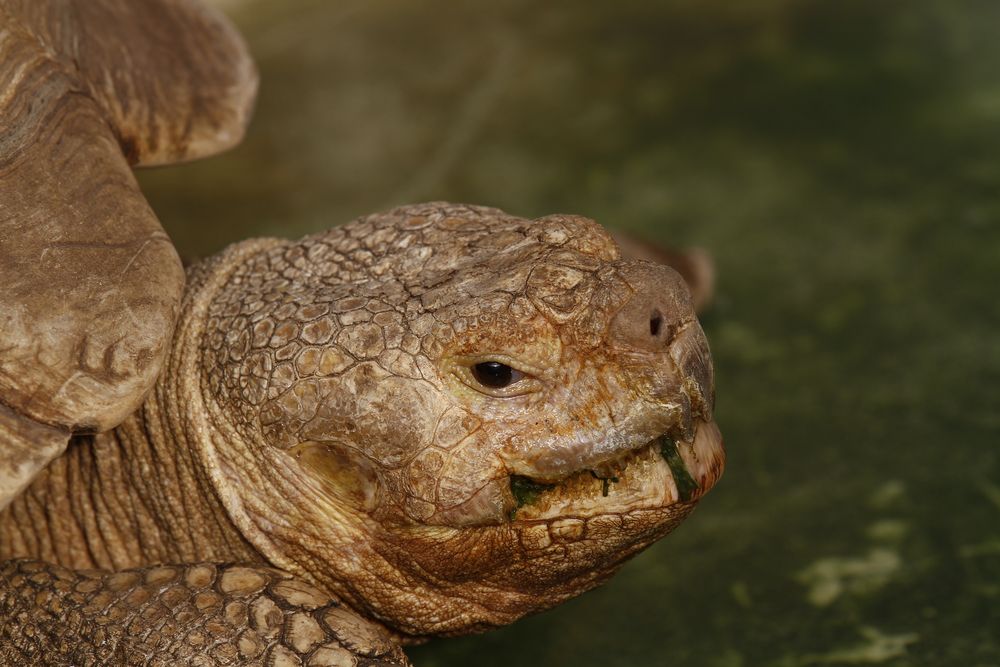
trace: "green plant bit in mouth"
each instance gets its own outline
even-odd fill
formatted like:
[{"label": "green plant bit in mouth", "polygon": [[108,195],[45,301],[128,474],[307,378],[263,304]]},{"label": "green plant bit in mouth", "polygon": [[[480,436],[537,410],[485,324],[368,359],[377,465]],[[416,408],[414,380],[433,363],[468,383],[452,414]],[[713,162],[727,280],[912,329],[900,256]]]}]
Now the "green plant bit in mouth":
[{"label": "green plant bit in mouth", "polygon": [[535,481],[527,477],[519,475],[512,475],[510,478],[510,488],[517,505],[511,512],[510,518],[514,520],[517,510],[525,505],[535,502],[543,492],[550,490],[556,486],[555,484],[546,484]]},{"label": "green plant bit in mouth", "polygon": [[[591,480],[598,480],[601,498],[609,498],[612,485],[623,480],[626,469],[632,469],[635,479],[617,500],[627,506],[642,502],[640,495],[648,493],[657,494],[661,492],[642,485],[670,484],[666,473],[658,461],[661,457],[665,463],[676,490],[676,500],[689,503],[700,492],[700,486],[688,469],[675,440],[669,436],[664,435],[649,442],[646,447],[625,452],[616,458],[593,467],[579,470],[557,481],[546,482],[522,475],[510,475],[509,484],[515,506],[508,514],[510,521],[516,520],[521,511],[531,506],[530,517],[549,516],[552,511],[562,511],[571,506],[576,513],[594,510],[595,486]],[[653,473],[658,466],[661,472]]]},{"label": "green plant bit in mouth", "polygon": [[683,459],[677,449],[676,441],[667,436],[662,436],[659,440],[660,446],[660,453],[669,466],[677,488],[679,499],[685,502],[690,500],[699,487],[697,483],[690,474]]}]

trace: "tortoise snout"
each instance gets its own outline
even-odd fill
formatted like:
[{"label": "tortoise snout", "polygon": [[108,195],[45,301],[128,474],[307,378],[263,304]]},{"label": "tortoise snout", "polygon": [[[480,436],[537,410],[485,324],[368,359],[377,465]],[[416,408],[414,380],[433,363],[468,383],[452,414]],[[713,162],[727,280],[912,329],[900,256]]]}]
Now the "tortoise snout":
[{"label": "tortoise snout", "polygon": [[682,278],[671,268],[644,262],[623,262],[618,271],[633,293],[614,317],[609,330],[609,343],[631,357],[628,365],[635,376],[636,386],[644,387],[649,398],[657,402],[682,402],[685,414],[710,420],[714,401],[714,376],[711,357],[705,335],[697,321],[688,289]]},{"label": "tortoise snout", "polygon": [[644,262],[626,262],[620,268],[620,274],[632,291],[632,295],[614,318],[610,331],[611,342],[651,353],[665,352],[683,325],[694,319],[694,311],[688,289],[679,274],[671,268]]}]

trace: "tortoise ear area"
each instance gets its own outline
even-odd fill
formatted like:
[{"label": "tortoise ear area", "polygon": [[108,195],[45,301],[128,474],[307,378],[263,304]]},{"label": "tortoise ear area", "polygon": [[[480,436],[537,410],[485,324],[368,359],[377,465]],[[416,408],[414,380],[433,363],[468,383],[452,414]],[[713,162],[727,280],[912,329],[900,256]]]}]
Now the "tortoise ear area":
[{"label": "tortoise ear area", "polygon": [[336,499],[364,512],[370,513],[376,509],[380,497],[381,485],[378,475],[372,462],[354,448],[338,441],[304,441],[290,448],[287,452],[305,469],[311,472],[320,483],[323,489]]}]

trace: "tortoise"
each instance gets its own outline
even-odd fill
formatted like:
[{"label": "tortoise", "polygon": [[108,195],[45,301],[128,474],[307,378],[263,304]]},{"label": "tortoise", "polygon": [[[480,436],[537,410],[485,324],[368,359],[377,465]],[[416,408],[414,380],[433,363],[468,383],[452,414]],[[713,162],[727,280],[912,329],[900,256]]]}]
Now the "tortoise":
[{"label": "tortoise", "polygon": [[[4,664],[89,665],[404,665],[403,644],[493,628],[559,603],[606,581],[626,560],[674,528],[718,480],[725,456],[714,416],[712,359],[686,282],[675,269],[643,259],[630,240],[628,253],[597,222],[568,214],[525,220],[492,208],[438,202],[395,208],[295,241],[253,238],[183,270],[175,250],[139,190],[130,168],[204,157],[238,143],[250,116],[258,79],[246,46],[224,16],[191,0],[0,1],[0,257],[0,572],[0,657]],[[670,255],[699,291],[698,260]]]}]

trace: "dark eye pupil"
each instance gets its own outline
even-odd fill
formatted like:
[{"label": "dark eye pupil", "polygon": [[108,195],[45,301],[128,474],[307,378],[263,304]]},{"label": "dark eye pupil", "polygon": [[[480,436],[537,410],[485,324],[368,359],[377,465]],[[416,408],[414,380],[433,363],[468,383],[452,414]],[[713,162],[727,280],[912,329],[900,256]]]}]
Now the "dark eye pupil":
[{"label": "dark eye pupil", "polygon": [[492,388],[504,388],[512,384],[514,377],[514,373],[512,368],[499,362],[493,361],[477,363],[472,369],[475,379],[483,385]]}]

